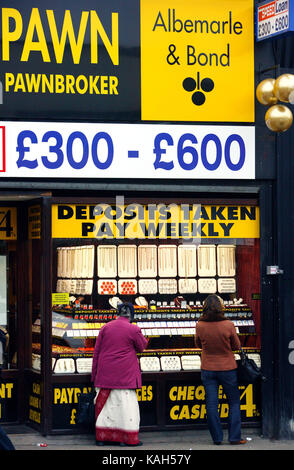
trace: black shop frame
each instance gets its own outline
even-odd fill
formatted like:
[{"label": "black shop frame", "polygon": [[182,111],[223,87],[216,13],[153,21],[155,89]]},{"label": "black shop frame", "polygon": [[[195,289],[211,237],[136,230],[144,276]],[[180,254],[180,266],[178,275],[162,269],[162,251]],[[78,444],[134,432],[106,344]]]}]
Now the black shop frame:
[{"label": "black shop frame", "polygon": [[[199,202],[228,203],[234,203],[240,202],[245,204],[249,201],[256,200],[260,208],[261,247],[260,252],[261,286],[261,312],[262,340],[261,355],[263,368],[268,380],[262,384],[261,395],[261,403],[262,415],[261,426],[265,435],[270,432],[273,421],[273,412],[275,405],[273,366],[272,366],[275,356],[275,343],[272,339],[274,330],[274,306],[272,301],[274,288],[274,280],[266,275],[266,266],[273,255],[274,246],[272,238],[267,235],[272,232],[273,220],[272,206],[273,190],[272,185],[260,185],[259,191],[253,194],[240,194],[237,187],[229,194],[225,191],[221,193],[195,191],[194,195],[185,193],[178,194],[172,200],[179,202],[184,202],[192,197]],[[51,370],[51,354],[52,342],[51,329],[52,325],[51,290],[53,276],[52,267],[51,208],[53,204],[91,204],[99,201],[115,202],[115,197],[113,193],[108,196],[97,192],[97,197],[50,197],[42,199],[42,241],[43,245],[41,267],[41,319],[42,323],[41,340],[42,361],[40,374],[34,371],[27,371],[27,377],[39,376],[41,380],[43,392],[42,397],[42,417],[41,424],[38,428],[42,434],[73,433],[67,429],[57,430],[52,426],[52,416],[53,408],[52,392],[55,384],[62,384],[79,383],[86,386],[90,385],[90,374],[63,374],[54,375]],[[171,198],[162,193],[154,194],[149,198],[145,191],[144,198],[139,201],[147,203],[162,201],[172,202]],[[166,429],[161,411],[163,409],[162,404],[157,403],[159,419],[155,429]],[[135,200],[136,195],[135,191],[134,194],[126,193],[125,198],[126,202]],[[161,380],[157,383],[163,383],[164,379],[161,372]],[[182,377],[190,375],[189,373],[183,372]]]},{"label": "black shop frame", "polygon": [[[1,423],[12,425],[22,423],[28,424],[28,417],[30,390],[30,385],[34,379],[42,384],[40,397],[42,410],[47,407],[48,393],[45,389],[50,383],[50,371],[48,367],[48,351],[49,347],[47,343],[48,333],[51,329],[50,319],[47,314],[49,298],[51,294],[51,289],[48,283],[51,275],[50,263],[47,261],[51,259],[50,247],[51,231],[50,209],[48,209],[48,197],[39,197],[29,191],[14,191],[4,192],[0,190],[0,196],[5,202],[1,205],[15,207],[17,211],[17,225],[16,258],[15,265],[9,269],[15,271],[10,273],[15,282],[16,308],[16,332],[15,341],[17,345],[17,363],[16,368],[4,369],[0,372],[3,383],[12,382],[16,390],[16,401],[13,413],[14,419],[11,419],[11,413],[6,412],[7,404],[3,402],[4,411]],[[38,252],[38,257],[40,280],[39,294],[40,298],[40,312],[42,324],[41,333],[42,357],[40,373],[31,369],[32,343],[32,325],[29,305],[31,298],[29,291],[29,278],[32,267],[29,260],[28,237],[28,207],[37,204],[41,209],[41,221],[42,231],[40,239],[40,248]],[[47,428],[47,415],[42,411],[41,420],[35,428],[44,433]]]}]

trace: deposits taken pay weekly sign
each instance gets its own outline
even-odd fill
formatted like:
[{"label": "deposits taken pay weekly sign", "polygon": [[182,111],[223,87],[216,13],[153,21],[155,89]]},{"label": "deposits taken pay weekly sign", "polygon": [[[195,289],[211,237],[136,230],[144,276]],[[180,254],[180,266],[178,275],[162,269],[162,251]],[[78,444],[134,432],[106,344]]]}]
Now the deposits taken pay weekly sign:
[{"label": "deposits taken pay weekly sign", "polygon": [[293,0],[276,0],[264,2],[258,5],[256,13],[256,39],[259,41],[283,34],[289,33],[294,31],[294,6]]},{"label": "deposits taken pay weekly sign", "polygon": [[98,202],[90,205],[77,204],[77,205],[60,204],[52,206],[52,238],[86,238],[107,239],[173,239],[192,240],[200,242],[202,238],[225,238],[229,239],[244,238],[259,238],[260,234],[259,221],[259,208],[255,206],[221,206],[193,204],[177,204],[173,203],[166,205],[164,203],[143,205],[135,202],[127,204],[115,203]]}]

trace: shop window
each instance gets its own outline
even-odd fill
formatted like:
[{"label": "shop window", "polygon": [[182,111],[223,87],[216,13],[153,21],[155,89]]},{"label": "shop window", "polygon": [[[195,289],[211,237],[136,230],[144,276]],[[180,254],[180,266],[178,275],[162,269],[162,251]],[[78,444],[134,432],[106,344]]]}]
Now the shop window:
[{"label": "shop window", "polygon": [[52,369],[54,374],[79,373],[90,373],[94,346],[99,332],[105,323],[116,318],[118,303],[125,301],[133,302],[135,309],[134,321],[149,339],[148,349],[139,358],[142,371],[177,370],[200,370],[199,351],[194,348],[194,333],[197,320],[201,314],[203,301],[209,293],[216,293],[224,299],[226,316],[233,321],[243,346],[259,361],[260,329],[259,293],[260,289],[259,268],[259,211],[256,205],[196,205],[192,203],[184,206],[176,204],[163,211],[163,205],[153,205],[152,210],[143,204],[137,211],[133,206],[72,205],[62,204],[53,206],[52,230],[53,234],[53,281],[52,292],[56,299],[52,315]]}]

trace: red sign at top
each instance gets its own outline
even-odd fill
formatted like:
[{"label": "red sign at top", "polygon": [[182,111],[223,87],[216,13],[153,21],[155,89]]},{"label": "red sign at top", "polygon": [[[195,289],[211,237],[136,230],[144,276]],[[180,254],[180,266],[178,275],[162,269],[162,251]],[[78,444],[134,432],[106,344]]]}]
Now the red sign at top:
[{"label": "red sign at top", "polygon": [[269,18],[274,16],[275,14],[275,1],[271,2],[258,8],[258,20],[261,21],[262,21]]}]

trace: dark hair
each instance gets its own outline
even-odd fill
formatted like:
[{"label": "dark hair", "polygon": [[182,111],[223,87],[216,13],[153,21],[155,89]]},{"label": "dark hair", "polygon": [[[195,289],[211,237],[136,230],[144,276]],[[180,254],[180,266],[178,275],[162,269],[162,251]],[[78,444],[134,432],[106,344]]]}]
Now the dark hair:
[{"label": "dark hair", "polygon": [[219,296],[215,294],[210,294],[205,300],[203,304],[203,312],[200,318],[199,317],[199,321],[205,321],[209,322],[216,321],[222,321],[226,319],[224,315],[224,306],[222,300]]},{"label": "dark hair", "polygon": [[129,320],[133,320],[134,316],[134,308],[132,304],[130,303],[121,303],[118,307],[118,312],[119,316],[127,317],[131,319]]}]

